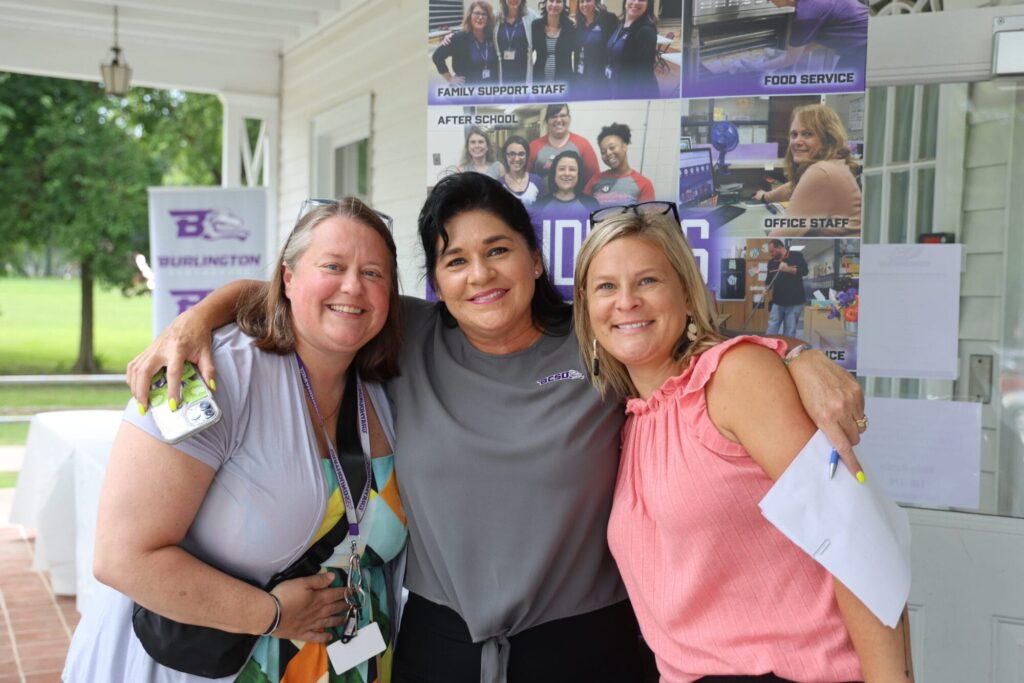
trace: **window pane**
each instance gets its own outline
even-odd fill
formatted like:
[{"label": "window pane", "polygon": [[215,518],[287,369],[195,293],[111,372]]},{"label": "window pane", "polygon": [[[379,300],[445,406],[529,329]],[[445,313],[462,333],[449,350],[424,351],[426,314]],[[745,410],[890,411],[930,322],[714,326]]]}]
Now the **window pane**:
[{"label": "window pane", "polygon": [[909,171],[891,173],[887,232],[888,236],[887,243],[898,244],[907,243],[907,217],[909,182]]},{"label": "window pane", "polygon": [[893,129],[892,152],[892,162],[909,161],[912,139],[913,109],[914,86],[899,86],[895,89],[895,107],[892,125]]},{"label": "window pane", "polygon": [[866,140],[866,165],[871,166],[880,166],[884,161],[885,114],[888,89],[884,87],[869,88],[867,101],[868,109]]},{"label": "window pane", "polygon": [[920,115],[920,127],[918,159],[934,159],[936,155],[939,93],[939,85],[931,84],[922,87],[922,109]]},{"label": "window pane", "polygon": [[862,197],[862,238],[865,243],[874,244],[880,243],[882,187],[882,174],[866,174],[862,176],[864,186]]},{"label": "window pane", "polygon": [[905,398],[914,399],[919,398],[919,391],[920,381],[917,379],[901,379],[899,382],[899,398]]},{"label": "window pane", "polygon": [[918,174],[916,217],[915,236],[926,233],[935,231],[933,211],[934,206],[935,176],[935,167],[919,169]]}]

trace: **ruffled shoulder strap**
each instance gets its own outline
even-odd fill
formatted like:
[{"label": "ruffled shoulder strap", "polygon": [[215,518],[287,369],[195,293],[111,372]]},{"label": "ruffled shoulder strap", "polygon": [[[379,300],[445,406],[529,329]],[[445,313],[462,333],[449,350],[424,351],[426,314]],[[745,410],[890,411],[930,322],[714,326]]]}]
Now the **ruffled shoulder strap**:
[{"label": "ruffled shoulder strap", "polygon": [[769,348],[784,357],[788,345],[782,340],[749,335],[743,335],[720,343],[700,355],[691,362],[688,380],[682,390],[680,401],[680,410],[686,414],[687,420],[693,427],[695,437],[708,449],[720,455],[735,457],[747,455],[740,444],[731,441],[720,433],[708,414],[706,395],[704,389],[719,366],[722,358],[726,353],[739,344],[752,343]]}]

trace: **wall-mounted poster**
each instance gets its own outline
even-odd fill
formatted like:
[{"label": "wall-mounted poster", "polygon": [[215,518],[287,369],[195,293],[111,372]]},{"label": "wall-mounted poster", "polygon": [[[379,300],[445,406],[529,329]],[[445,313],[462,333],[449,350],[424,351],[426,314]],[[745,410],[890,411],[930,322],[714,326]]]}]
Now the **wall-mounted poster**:
[{"label": "wall-mounted poster", "polygon": [[677,173],[675,149],[662,143],[678,134],[679,100],[638,100],[626,102],[581,102],[540,105],[485,105],[429,108],[427,183],[430,187],[450,173],[477,172],[492,176],[523,201],[532,217],[553,282],[567,300],[572,299],[572,278],[575,256],[589,230],[589,214],[600,207],[675,198]]},{"label": "wall-mounted poster", "polygon": [[864,91],[869,8],[862,0],[684,0],[683,20],[684,46],[683,97],[739,95],[815,94]]},{"label": "wall-mounted poster", "polygon": [[603,3],[590,1],[548,0],[538,3],[525,0],[464,0],[461,4],[431,0],[427,41],[428,105],[568,102],[572,101],[679,98],[682,57],[680,0],[666,2],[613,0]]}]

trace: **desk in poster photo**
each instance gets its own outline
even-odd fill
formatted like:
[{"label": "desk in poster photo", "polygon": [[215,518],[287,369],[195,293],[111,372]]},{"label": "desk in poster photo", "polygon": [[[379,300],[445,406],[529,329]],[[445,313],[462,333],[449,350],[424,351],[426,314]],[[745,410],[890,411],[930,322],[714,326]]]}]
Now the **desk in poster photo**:
[{"label": "desk in poster photo", "polygon": [[532,217],[552,280],[566,299],[571,300],[574,258],[589,229],[589,214],[601,206],[629,204],[657,199],[674,201],[677,189],[677,151],[662,142],[678,138],[679,100],[638,101],[561,103],[548,105],[429,107],[427,186],[452,173],[477,172],[492,176],[523,201]]},{"label": "desk in poster photo", "polygon": [[687,98],[738,95],[776,95],[855,92],[864,91],[869,9],[862,0],[684,0],[683,23],[683,76],[682,95]]},{"label": "desk in poster photo", "polygon": [[[859,315],[860,261],[860,239],[791,239],[787,238],[721,239],[712,233],[710,240],[705,241],[708,261],[708,285],[718,301],[720,313],[727,316],[726,328],[739,332],[759,334],[778,334],[798,338],[820,349],[839,365],[850,371],[857,370],[857,336]],[[686,235],[695,246],[694,237],[700,230],[691,226]]]},{"label": "desk in poster photo", "polygon": [[460,6],[431,0],[427,41],[428,105],[570,102],[588,100],[670,99],[680,97],[682,0],[629,4],[622,0],[610,0],[604,3],[571,3],[567,0],[545,0],[539,4],[525,0],[463,0]]},{"label": "desk in poster photo", "polygon": [[834,95],[715,98],[684,100],[681,104],[678,201],[683,218],[707,221],[709,228],[721,238],[776,237],[859,237],[861,230],[860,154],[862,150],[864,93]]}]

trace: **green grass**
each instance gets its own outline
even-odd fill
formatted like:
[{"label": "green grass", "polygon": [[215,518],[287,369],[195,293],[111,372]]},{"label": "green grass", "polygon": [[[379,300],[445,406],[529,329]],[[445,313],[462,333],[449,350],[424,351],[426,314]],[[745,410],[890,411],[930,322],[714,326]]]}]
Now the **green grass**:
[{"label": "green grass", "polygon": [[0,423],[0,446],[13,445],[22,445],[26,443],[29,423]]},{"label": "green grass", "polygon": [[15,488],[18,476],[18,472],[9,472],[0,472],[0,489]]},{"label": "green grass", "polygon": [[52,385],[20,385],[16,386],[0,385],[0,414],[32,414],[41,410],[50,410],[92,408],[123,408],[130,397],[130,392],[126,384],[82,385],[72,385],[54,384]]},{"label": "green grass", "polygon": [[[80,332],[80,281],[74,280],[31,278],[0,278],[0,374],[57,374],[69,372],[76,359]],[[96,286],[94,292],[94,349],[104,372],[121,373],[129,361],[151,341],[152,299],[148,296],[126,298],[118,290],[109,290]]]}]

